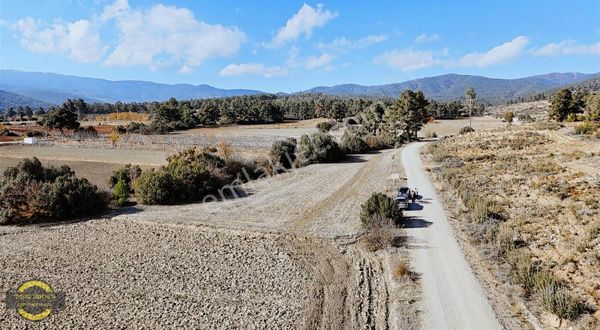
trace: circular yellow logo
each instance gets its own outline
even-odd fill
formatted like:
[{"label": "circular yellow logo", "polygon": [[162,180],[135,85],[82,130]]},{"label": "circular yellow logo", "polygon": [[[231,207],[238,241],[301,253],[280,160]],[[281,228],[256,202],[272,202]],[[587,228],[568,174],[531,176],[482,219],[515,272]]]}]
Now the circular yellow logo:
[{"label": "circular yellow logo", "polygon": [[7,295],[6,302],[8,308],[15,308],[21,316],[30,321],[40,321],[48,317],[54,309],[61,309],[64,305],[64,295],[54,292],[50,285],[43,281],[39,280],[30,280],[21,284],[16,291],[12,290]]}]

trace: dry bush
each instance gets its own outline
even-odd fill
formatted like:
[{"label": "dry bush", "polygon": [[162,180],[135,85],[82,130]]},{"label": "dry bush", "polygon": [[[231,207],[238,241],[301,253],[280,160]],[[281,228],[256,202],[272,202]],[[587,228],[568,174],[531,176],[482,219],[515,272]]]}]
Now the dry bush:
[{"label": "dry bush", "polygon": [[394,268],[394,270],[393,274],[396,279],[400,279],[408,275],[410,275],[410,271],[408,263],[406,260],[402,260],[398,262]]},{"label": "dry bush", "polygon": [[368,251],[373,252],[389,247],[393,242],[396,236],[397,229],[393,220],[379,215],[375,215],[372,222],[365,228],[367,230],[362,239],[364,246]]},{"label": "dry bush", "polygon": [[534,263],[529,253],[520,250],[516,250],[511,252],[509,259],[512,269],[512,274],[513,278],[517,283],[521,284],[529,295],[536,294],[541,297],[542,304],[550,311],[562,319],[567,319],[572,320],[576,318],[585,311],[585,305],[569,292],[569,290],[564,283],[542,270],[540,266]]},{"label": "dry bush", "polygon": [[234,152],[232,147],[226,142],[222,139],[221,139],[218,144],[218,155],[225,160],[227,160],[231,158]]}]

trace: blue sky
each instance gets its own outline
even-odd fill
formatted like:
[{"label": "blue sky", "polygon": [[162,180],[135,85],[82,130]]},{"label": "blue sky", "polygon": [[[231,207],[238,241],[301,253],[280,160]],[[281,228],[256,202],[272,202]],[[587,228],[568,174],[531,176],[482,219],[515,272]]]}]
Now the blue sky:
[{"label": "blue sky", "polygon": [[60,0],[16,1],[0,0],[0,68],[47,72],[121,80],[132,79],[171,83],[209,84],[220,88],[249,88],[267,91],[297,91],[316,86],[345,83],[384,84],[449,73],[471,74],[502,78],[514,78],[551,72],[600,72],[600,2],[596,0],[584,1],[399,1],[333,1],[311,2],[276,1],[221,1]]}]

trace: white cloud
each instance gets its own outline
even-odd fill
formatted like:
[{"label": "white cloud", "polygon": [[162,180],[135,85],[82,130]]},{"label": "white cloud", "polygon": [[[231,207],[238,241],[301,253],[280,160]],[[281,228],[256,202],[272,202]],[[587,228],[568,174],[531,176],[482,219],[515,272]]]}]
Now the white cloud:
[{"label": "white cloud", "polygon": [[364,37],[357,40],[351,40],[344,37],[339,37],[335,39],[330,43],[325,44],[321,43],[317,44],[317,48],[324,49],[338,50],[355,49],[365,48],[373,44],[385,41],[388,38],[384,35],[369,35]]},{"label": "white cloud", "polygon": [[231,56],[237,52],[245,40],[245,34],[236,27],[226,27],[218,24],[212,25],[195,19],[193,12],[185,8],[180,8],[159,4],[152,7],[147,10],[131,9],[126,1],[118,0],[112,5],[107,7],[102,15],[106,19],[115,19],[120,36],[118,44],[103,63],[110,66],[147,65],[154,69],[159,67],[176,65],[180,67],[180,72],[189,72],[206,60],[211,58]]},{"label": "white cloud", "polygon": [[284,26],[280,28],[274,37],[270,45],[270,46],[277,47],[289,41],[294,40],[303,34],[310,36],[314,28],[325,26],[324,25],[329,21],[337,16],[337,12],[332,12],[328,10],[324,10],[321,4],[317,5],[316,9],[305,3],[296,14],[289,19]]},{"label": "white cloud", "polygon": [[299,56],[300,49],[297,47],[293,47],[288,51],[288,56],[286,60],[286,63],[288,67],[292,68],[296,67],[300,65],[300,62],[298,58]]},{"label": "white cloud", "polygon": [[402,50],[396,49],[397,50],[390,51],[374,58],[373,62],[376,64],[383,64],[393,68],[399,69],[403,71],[411,71],[441,64],[443,62],[434,58],[434,53],[431,51],[427,51],[407,49]]},{"label": "white cloud", "polygon": [[537,56],[549,56],[572,55],[600,55],[600,41],[589,45],[578,44],[573,40],[565,40],[559,43],[550,43],[538,49],[532,50],[532,55]]},{"label": "white cloud", "polygon": [[266,67],[262,64],[256,63],[241,63],[243,64],[232,63],[223,68],[219,73],[222,76],[232,76],[253,75],[257,75],[267,77],[281,76],[287,74],[287,70],[283,68],[275,66],[273,67]]},{"label": "white cloud", "polygon": [[129,8],[128,0],[117,0],[111,5],[107,5],[104,9],[103,13],[101,14],[100,19],[103,22],[107,21],[115,17],[123,14],[130,9]]},{"label": "white cloud", "polygon": [[306,59],[305,64],[305,68],[310,69],[314,69],[324,67],[330,64],[330,63],[334,58],[332,55],[325,53],[320,56],[310,56]]},{"label": "white cloud", "polygon": [[80,20],[69,23],[58,21],[46,28],[42,22],[29,17],[19,20],[11,25],[11,29],[20,32],[19,41],[24,48],[34,52],[43,53],[54,53],[71,58],[78,62],[88,63],[98,61],[103,54],[105,50],[101,43],[98,30],[87,20]]},{"label": "white cloud", "polygon": [[505,62],[511,60],[520,56],[524,51],[529,42],[528,38],[523,36],[518,36],[512,40],[495,47],[484,53],[479,53],[475,52],[464,55],[458,63],[462,66],[467,66],[484,67],[499,63]]},{"label": "white cloud", "polygon": [[427,42],[431,42],[439,40],[439,35],[435,33],[431,34],[429,34],[423,33],[415,38],[415,42],[420,43]]}]

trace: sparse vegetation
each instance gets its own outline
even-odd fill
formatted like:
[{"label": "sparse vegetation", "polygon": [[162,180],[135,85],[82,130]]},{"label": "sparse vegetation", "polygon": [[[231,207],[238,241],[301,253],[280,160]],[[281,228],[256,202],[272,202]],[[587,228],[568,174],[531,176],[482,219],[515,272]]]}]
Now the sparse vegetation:
[{"label": "sparse vegetation", "polygon": [[526,299],[533,304],[539,303],[541,307],[573,325],[591,320],[578,317],[596,310],[587,308],[588,304],[598,306],[600,297],[587,288],[600,279],[600,262],[590,249],[597,244],[597,233],[600,227],[595,220],[600,214],[595,202],[600,196],[600,186],[595,184],[598,145],[591,141],[575,139],[553,131],[561,124],[538,122],[533,125],[477,132],[440,141],[428,146],[427,151],[439,166],[432,168],[433,175],[445,183],[446,193],[454,201],[458,195],[462,201],[457,208],[457,214],[461,214],[461,227],[469,234],[481,255],[487,261],[506,265],[507,272],[501,274],[523,287]]}]

